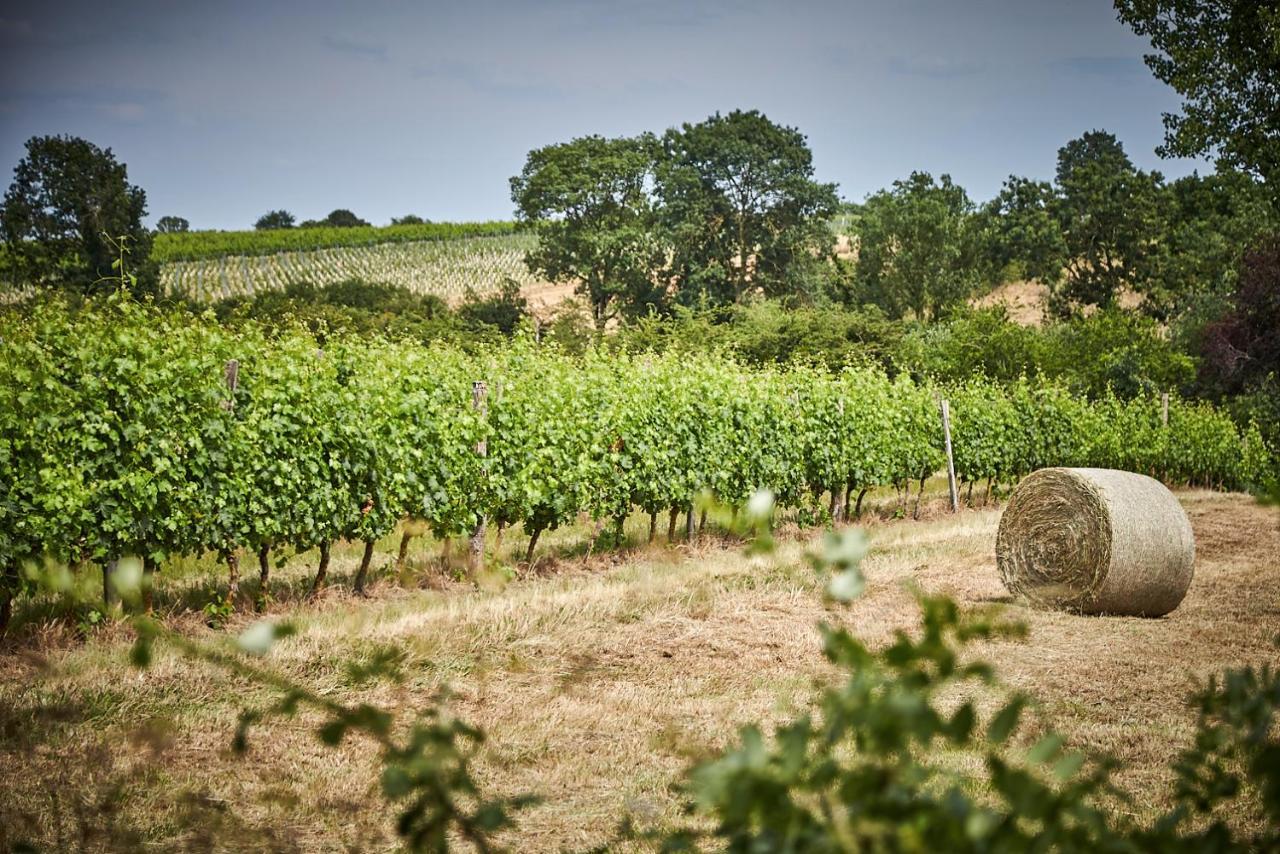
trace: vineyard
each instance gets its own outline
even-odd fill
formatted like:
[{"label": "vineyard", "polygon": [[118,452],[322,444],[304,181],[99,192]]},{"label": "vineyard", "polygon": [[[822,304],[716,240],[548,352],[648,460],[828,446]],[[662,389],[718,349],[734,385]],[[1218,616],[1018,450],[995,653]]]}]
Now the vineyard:
[{"label": "vineyard", "polygon": [[0,566],[8,567],[10,589],[20,562],[46,554],[71,567],[136,554],[151,567],[173,555],[215,552],[235,577],[241,552],[258,553],[265,573],[269,550],[321,548],[320,584],[330,543],[341,540],[375,542],[408,516],[443,538],[468,534],[482,517],[499,526],[520,525],[533,538],[584,513],[619,524],[635,509],[674,520],[704,493],[739,508],[761,487],[773,491],[781,508],[801,509],[812,518],[853,505],[872,487],[896,486],[904,500],[944,463],[938,395],[950,397],[956,469],[962,484],[1006,484],[1043,465],[1092,465],[1148,472],[1167,482],[1235,489],[1258,481],[1269,461],[1255,426],[1243,431],[1208,404],[1170,400],[1166,422],[1156,398],[1086,400],[1027,380],[1006,387],[976,381],[948,389],[871,369],[748,369],[718,357],[566,355],[524,339],[473,355],[441,346],[333,335],[322,346],[304,330],[271,334],[251,325],[234,331],[118,298],[75,314],[55,304],[0,317]]},{"label": "vineyard", "polygon": [[330,248],[341,248],[430,241],[449,241],[475,237],[499,237],[515,234],[515,223],[504,221],[468,223],[428,223],[382,226],[336,227],[327,226],[237,231],[196,231],[157,234],[151,256],[161,264],[182,261],[215,260],[224,256],[256,256],[287,252],[301,252]]},{"label": "vineyard", "polygon": [[[303,282],[321,286],[354,279],[394,285],[419,294],[434,294],[452,302],[462,298],[469,289],[481,294],[496,291],[508,278],[524,285],[534,283],[522,259],[533,243],[533,236],[495,228],[494,233],[430,238],[413,237],[421,226],[398,226],[373,229],[294,229],[265,232],[213,234],[210,240],[191,247],[181,243],[157,240],[157,255],[167,259],[160,268],[163,293],[183,295],[202,301],[248,296],[263,290],[280,290],[289,284]],[[363,237],[390,237],[402,229],[405,239],[365,243]],[[263,234],[303,238],[297,241],[253,238]],[[313,247],[309,232],[322,232]],[[351,235],[350,243],[327,243]],[[216,254],[218,249],[226,249],[229,254]]]}]

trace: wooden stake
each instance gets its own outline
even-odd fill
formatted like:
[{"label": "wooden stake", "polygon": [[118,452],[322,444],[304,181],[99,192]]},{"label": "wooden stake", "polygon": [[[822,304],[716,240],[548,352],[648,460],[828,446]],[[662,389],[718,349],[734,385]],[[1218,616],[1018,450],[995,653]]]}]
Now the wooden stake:
[{"label": "wooden stake", "polygon": [[1169,419],[1169,394],[1165,392],[1161,394],[1161,418],[1162,426],[1167,427]]},{"label": "wooden stake", "polygon": [[949,492],[952,513],[957,512],[959,507],[958,491],[956,480],[949,417],[949,402],[944,397],[940,402],[940,406],[947,463],[947,469]]},{"label": "wooden stake", "polygon": [[[483,567],[486,531],[486,517],[481,512],[476,526],[471,535],[469,542],[468,569],[474,578]],[[483,419],[487,414],[487,384],[482,381],[475,381],[473,385],[473,408],[480,413]],[[475,453],[482,458],[487,456],[487,442],[483,438],[475,445]]]},{"label": "wooden stake", "polygon": [[113,598],[111,580],[117,568],[118,560],[112,559],[103,564],[102,572],[103,584],[103,604],[106,608],[110,606]]}]

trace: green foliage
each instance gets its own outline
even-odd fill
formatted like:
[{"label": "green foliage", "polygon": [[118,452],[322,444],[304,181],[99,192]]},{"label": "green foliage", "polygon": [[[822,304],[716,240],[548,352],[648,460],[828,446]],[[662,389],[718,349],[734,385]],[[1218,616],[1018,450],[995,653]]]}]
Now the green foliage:
[{"label": "green foliage", "polygon": [[757,300],[746,304],[709,310],[698,310],[675,306],[671,315],[642,317],[624,326],[604,342],[617,349],[632,352],[677,350],[683,352],[728,352],[749,365],[784,365],[793,362],[821,364],[835,371],[849,364],[870,364],[891,365],[897,362],[905,327],[902,323],[888,320],[878,306],[854,307],[833,306],[788,308],[776,300]]},{"label": "green foliage", "polygon": [[773,123],[758,111],[738,111],[669,130],[659,139],[649,133],[632,138],[585,137],[531,151],[521,174],[510,180],[519,220],[540,238],[525,260],[533,273],[557,281],[575,281],[588,300],[598,330],[617,314],[634,317],[678,303],[685,306],[732,305],[753,296],[788,297],[810,303],[823,301],[831,289],[833,236],[826,222],[840,206],[833,185],[814,182],[811,151],[800,131]]},{"label": "green foliage", "polygon": [[[873,367],[777,366],[747,369],[729,357],[682,351],[629,355],[597,350],[575,358],[520,334],[512,344],[469,349],[325,328],[322,338],[291,320],[220,325],[211,318],[155,308],[119,295],[74,309],[52,300],[0,313],[0,566],[5,589],[15,591],[18,565],[46,554],[72,565],[138,555],[152,560],[212,550],[226,558],[282,546],[302,551],[340,540],[377,541],[406,516],[425,521],[440,537],[467,533],[481,516],[531,532],[549,529],[581,513],[617,521],[637,507],[651,513],[689,508],[705,492],[738,509],[763,488],[782,506],[814,515],[815,497],[894,484],[901,492],[941,468],[942,444],[936,385],[905,372],[892,377]],[[1166,481],[1230,487],[1261,484],[1270,455],[1256,430],[1242,433],[1221,410],[1172,397],[1169,428],[1159,424],[1157,386],[1126,388],[1120,399],[1103,383],[1094,403],[1038,379],[1001,384],[969,381],[951,389],[959,475],[1008,482],[1044,465],[1087,464],[1146,471]],[[1113,387],[1116,378],[1098,352],[1118,352],[1088,340],[1056,351],[1070,361],[1094,360]],[[1117,320],[1100,315],[1079,323],[1128,343],[1135,336]],[[490,383],[488,418],[471,409],[471,388],[478,379]],[[384,294],[356,289],[347,296],[377,302]],[[481,439],[489,445],[487,458],[474,453]]]},{"label": "green foliage", "polygon": [[1280,226],[1279,209],[1271,206],[1265,186],[1241,173],[1222,170],[1206,176],[1192,175],[1173,181],[1163,189],[1160,236],[1135,285],[1143,296],[1142,311],[1164,322],[1174,321],[1193,352],[1202,326],[1220,316],[1237,283],[1245,253]]},{"label": "green foliage", "polygon": [[206,624],[213,628],[221,628],[234,613],[235,609],[234,602],[228,597],[220,597],[216,596],[204,605],[202,611]]},{"label": "green foliage", "polygon": [[1280,108],[1275,89],[1275,69],[1280,66],[1280,11],[1274,2],[1242,0],[1117,0],[1118,14],[1138,35],[1148,37],[1156,51],[1145,58],[1155,76],[1175,89],[1184,99],[1180,113],[1165,114],[1166,142],[1159,152],[1164,156],[1215,156],[1224,164],[1262,177],[1274,203],[1280,180],[1280,136],[1277,132]]},{"label": "green foliage", "polygon": [[1141,278],[1159,230],[1159,174],[1136,170],[1117,138],[1107,132],[1094,130],[1069,142],[1059,150],[1056,183],[1059,197],[1056,208],[1067,252],[1065,280],[1053,293],[1052,308],[1065,315],[1082,305],[1094,305],[1104,308],[1113,305],[1123,285]]},{"label": "green foliage", "polygon": [[251,297],[222,300],[214,306],[214,312],[223,325],[240,326],[253,321],[269,329],[297,325],[304,326],[322,342],[333,333],[349,333],[366,336],[380,333],[392,338],[410,338],[423,342],[446,340],[475,345],[513,333],[525,316],[525,303],[518,291],[509,285],[496,296],[471,295],[455,312],[438,296],[413,293],[397,287],[352,280],[319,287],[304,283],[289,285],[280,291],[264,290]]},{"label": "green foliage", "polygon": [[259,231],[273,231],[293,228],[296,221],[294,215],[286,210],[281,209],[270,211],[259,218],[255,223],[254,228]]},{"label": "green foliage", "polygon": [[521,174],[511,179],[511,195],[521,222],[538,236],[538,243],[525,257],[530,271],[549,280],[578,282],[577,291],[587,297],[598,329],[622,310],[630,314],[642,313],[663,300],[658,275],[666,260],[667,248],[655,232],[655,208],[649,192],[658,153],[657,142],[650,134],[634,138],[605,139],[594,135],[530,151]]},{"label": "green foliage", "polygon": [[1076,392],[1096,397],[1108,388],[1123,397],[1170,391],[1188,387],[1195,375],[1195,365],[1192,359],[1173,348],[1155,321],[1116,308],[1049,327],[1045,334],[1044,374],[1063,379]]},{"label": "green foliage", "polygon": [[370,223],[358,217],[351,211],[347,209],[334,209],[323,220],[306,220],[299,224],[298,228],[317,228],[321,227],[340,228],[370,227]]},{"label": "green foliage", "polygon": [[157,269],[148,261],[153,237],[141,222],[146,213],[146,193],[139,187],[129,184],[126,166],[118,162],[110,149],[101,149],[86,140],[68,136],[47,136],[28,139],[24,158],[18,163],[0,213],[0,229],[3,233],[5,274],[15,283],[56,286],[84,293],[107,290],[102,281],[111,277],[119,252],[115,242],[122,236],[127,239],[137,280],[133,290],[150,293],[157,289]]},{"label": "green foliage", "polygon": [[190,224],[186,219],[178,216],[167,215],[159,218],[156,223],[156,232],[160,234],[175,233],[184,233],[190,231]]},{"label": "green foliage", "polygon": [[509,337],[514,334],[518,326],[528,315],[528,302],[522,295],[519,283],[508,278],[501,286],[496,294],[480,295],[473,291],[469,292],[465,301],[458,309],[458,317],[465,323],[473,327],[494,329]]},{"label": "green foliage", "polygon": [[1010,320],[1004,307],[954,312],[943,321],[927,326],[909,326],[887,354],[887,365],[945,382],[961,382],[975,375],[1008,384],[1025,375],[1061,383],[1075,393],[1094,399],[1111,391],[1125,398],[1165,391],[1190,390],[1195,375],[1196,361],[1177,350],[1157,322],[1147,317],[1113,308],[1039,328],[1023,326]]},{"label": "green foliage", "polygon": [[879,304],[891,318],[909,314],[922,321],[938,318],[944,310],[965,300],[984,277],[978,235],[980,221],[972,215],[972,205],[963,189],[944,174],[937,183],[928,173],[915,172],[906,180],[895,181],[892,189],[871,195],[863,206],[856,228],[858,255],[855,284],[858,301]]},{"label": "green foliage", "polygon": [[1015,268],[1020,276],[1051,284],[1058,283],[1069,257],[1064,234],[1057,216],[1058,196],[1050,183],[1011,175],[1004,183],[998,196],[982,207],[980,224],[982,248],[986,255],[989,273],[998,274]]},{"label": "green foliage", "polygon": [[822,299],[822,276],[815,270],[831,253],[834,239],[826,223],[840,207],[834,185],[815,182],[811,151],[803,134],[794,128],[778,125],[757,111],[735,111],[723,116],[718,113],[702,122],[668,130],[662,139],[663,153],[658,163],[656,192],[661,202],[660,216],[672,247],[671,277],[680,302],[686,305],[736,303],[757,292],[767,297],[796,296],[810,302]]},{"label": "green foliage", "polygon": [[1053,338],[1052,333],[1012,322],[1003,306],[998,306],[984,310],[956,311],[940,322],[927,326],[917,326],[908,330],[893,353],[895,363],[905,369],[942,380],[963,380],[976,374],[993,380],[1009,382],[1025,374],[1055,375],[1048,370],[1049,352]]},{"label": "green foliage", "polygon": [[337,227],[326,225],[304,228],[276,225],[253,231],[193,231],[156,236],[153,258],[161,263],[219,258],[232,255],[245,256],[267,255],[282,252],[296,252],[335,247],[369,246],[377,244],[459,239],[465,237],[507,235],[515,230],[515,223],[497,221],[474,223],[437,223],[399,224],[381,227],[373,226]]}]

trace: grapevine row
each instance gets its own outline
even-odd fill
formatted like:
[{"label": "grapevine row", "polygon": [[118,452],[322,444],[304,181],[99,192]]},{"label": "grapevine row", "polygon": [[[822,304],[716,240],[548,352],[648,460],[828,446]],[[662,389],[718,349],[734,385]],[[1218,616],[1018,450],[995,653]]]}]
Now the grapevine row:
[{"label": "grapevine row", "polygon": [[507,220],[469,223],[426,223],[384,226],[336,227],[325,226],[297,228],[239,231],[197,231],[157,234],[152,250],[152,259],[161,263],[215,259],[228,255],[252,256],[333,248],[381,245],[406,242],[448,241],[485,236],[493,237],[510,235],[516,232],[516,224]]},{"label": "grapevine row", "polygon": [[[750,369],[717,357],[588,355],[574,358],[526,339],[475,354],[412,342],[330,335],[322,346],[305,330],[268,331],[251,325],[232,330],[119,298],[72,313],[56,304],[0,315],[0,566],[12,585],[21,562],[47,555],[71,566],[142,554],[150,565],[176,554],[218,553],[234,573],[243,554],[265,557],[272,548],[321,549],[322,569],[333,540],[374,542],[411,517],[441,537],[465,535],[483,518],[538,534],[583,514],[620,521],[636,507],[654,516],[686,510],[704,490],[737,507],[760,488],[771,489],[782,507],[810,506],[822,494],[858,496],[876,486],[917,484],[944,465],[936,395],[950,396],[956,468],[962,480],[1006,483],[1041,466],[1092,465],[1146,471],[1169,482],[1237,488],[1258,478],[1269,462],[1256,428],[1242,431],[1211,406],[1172,400],[1167,427],[1153,399],[1085,401],[1056,387],[1024,382],[1006,388],[976,381],[948,390],[870,369]],[[487,412],[472,406],[472,383],[488,382]]]}]

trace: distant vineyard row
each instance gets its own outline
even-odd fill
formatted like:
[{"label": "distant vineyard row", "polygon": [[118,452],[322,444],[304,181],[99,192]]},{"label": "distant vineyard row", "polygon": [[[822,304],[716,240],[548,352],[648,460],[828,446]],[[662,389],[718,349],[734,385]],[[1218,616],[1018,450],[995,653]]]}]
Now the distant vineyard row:
[{"label": "distant vineyard row", "polygon": [[454,240],[471,237],[508,235],[516,233],[516,224],[510,220],[466,223],[429,223],[385,226],[292,228],[238,231],[199,231],[160,234],[156,236],[151,257],[159,263],[216,259],[226,256],[255,256],[286,252],[301,252],[327,248],[368,246],[438,240]]},{"label": "distant vineyard row", "polygon": [[[718,357],[567,355],[527,340],[473,353],[403,341],[330,335],[322,345],[304,330],[267,333],[251,324],[235,331],[117,298],[74,314],[53,304],[0,315],[0,593],[7,572],[11,591],[20,561],[47,553],[71,565],[139,553],[151,559],[213,551],[234,565],[242,551],[321,547],[339,539],[375,541],[410,516],[444,537],[467,533],[481,518],[536,534],[585,513],[618,520],[637,508],[654,515],[686,509],[705,491],[740,507],[761,487],[775,492],[779,506],[817,508],[822,493],[845,496],[885,484],[908,490],[944,464],[936,387],[869,369],[749,369]],[[1008,482],[1045,465],[1091,465],[1147,472],[1168,481],[1234,488],[1257,480],[1270,462],[1255,426],[1243,431],[1208,404],[1171,400],[1166,426],[1157,399],[1086,401],[1059,388],[1027,381],[1004,387],[977,381],[944,390],[951,397],[957,473],[963,480]],[[473,407],[473,380],[488,382],[487,411]]]},{"label": "distant vineyard row", "polygon": [[[480,294],[494,291],[508,278],[524,285],[535,282],[522,260],[535,239],[530,235],[510,231],[489,236],[405,240],[368,245],[354,244],[302,250],[282,250],[269,254],[234,254],[165,263],[161,268],[161,290],[204,301],[251,295],[259,291],[279,289],[290,283],[307,282],[320,286],[353,279],[395,285],[416,293],[430,293],[452,301],[463,296],[468,288]],[[297,232],[386,232],[397,229],[415,230],[424,226],[395,226],[383,229],[308,229]]]}]

